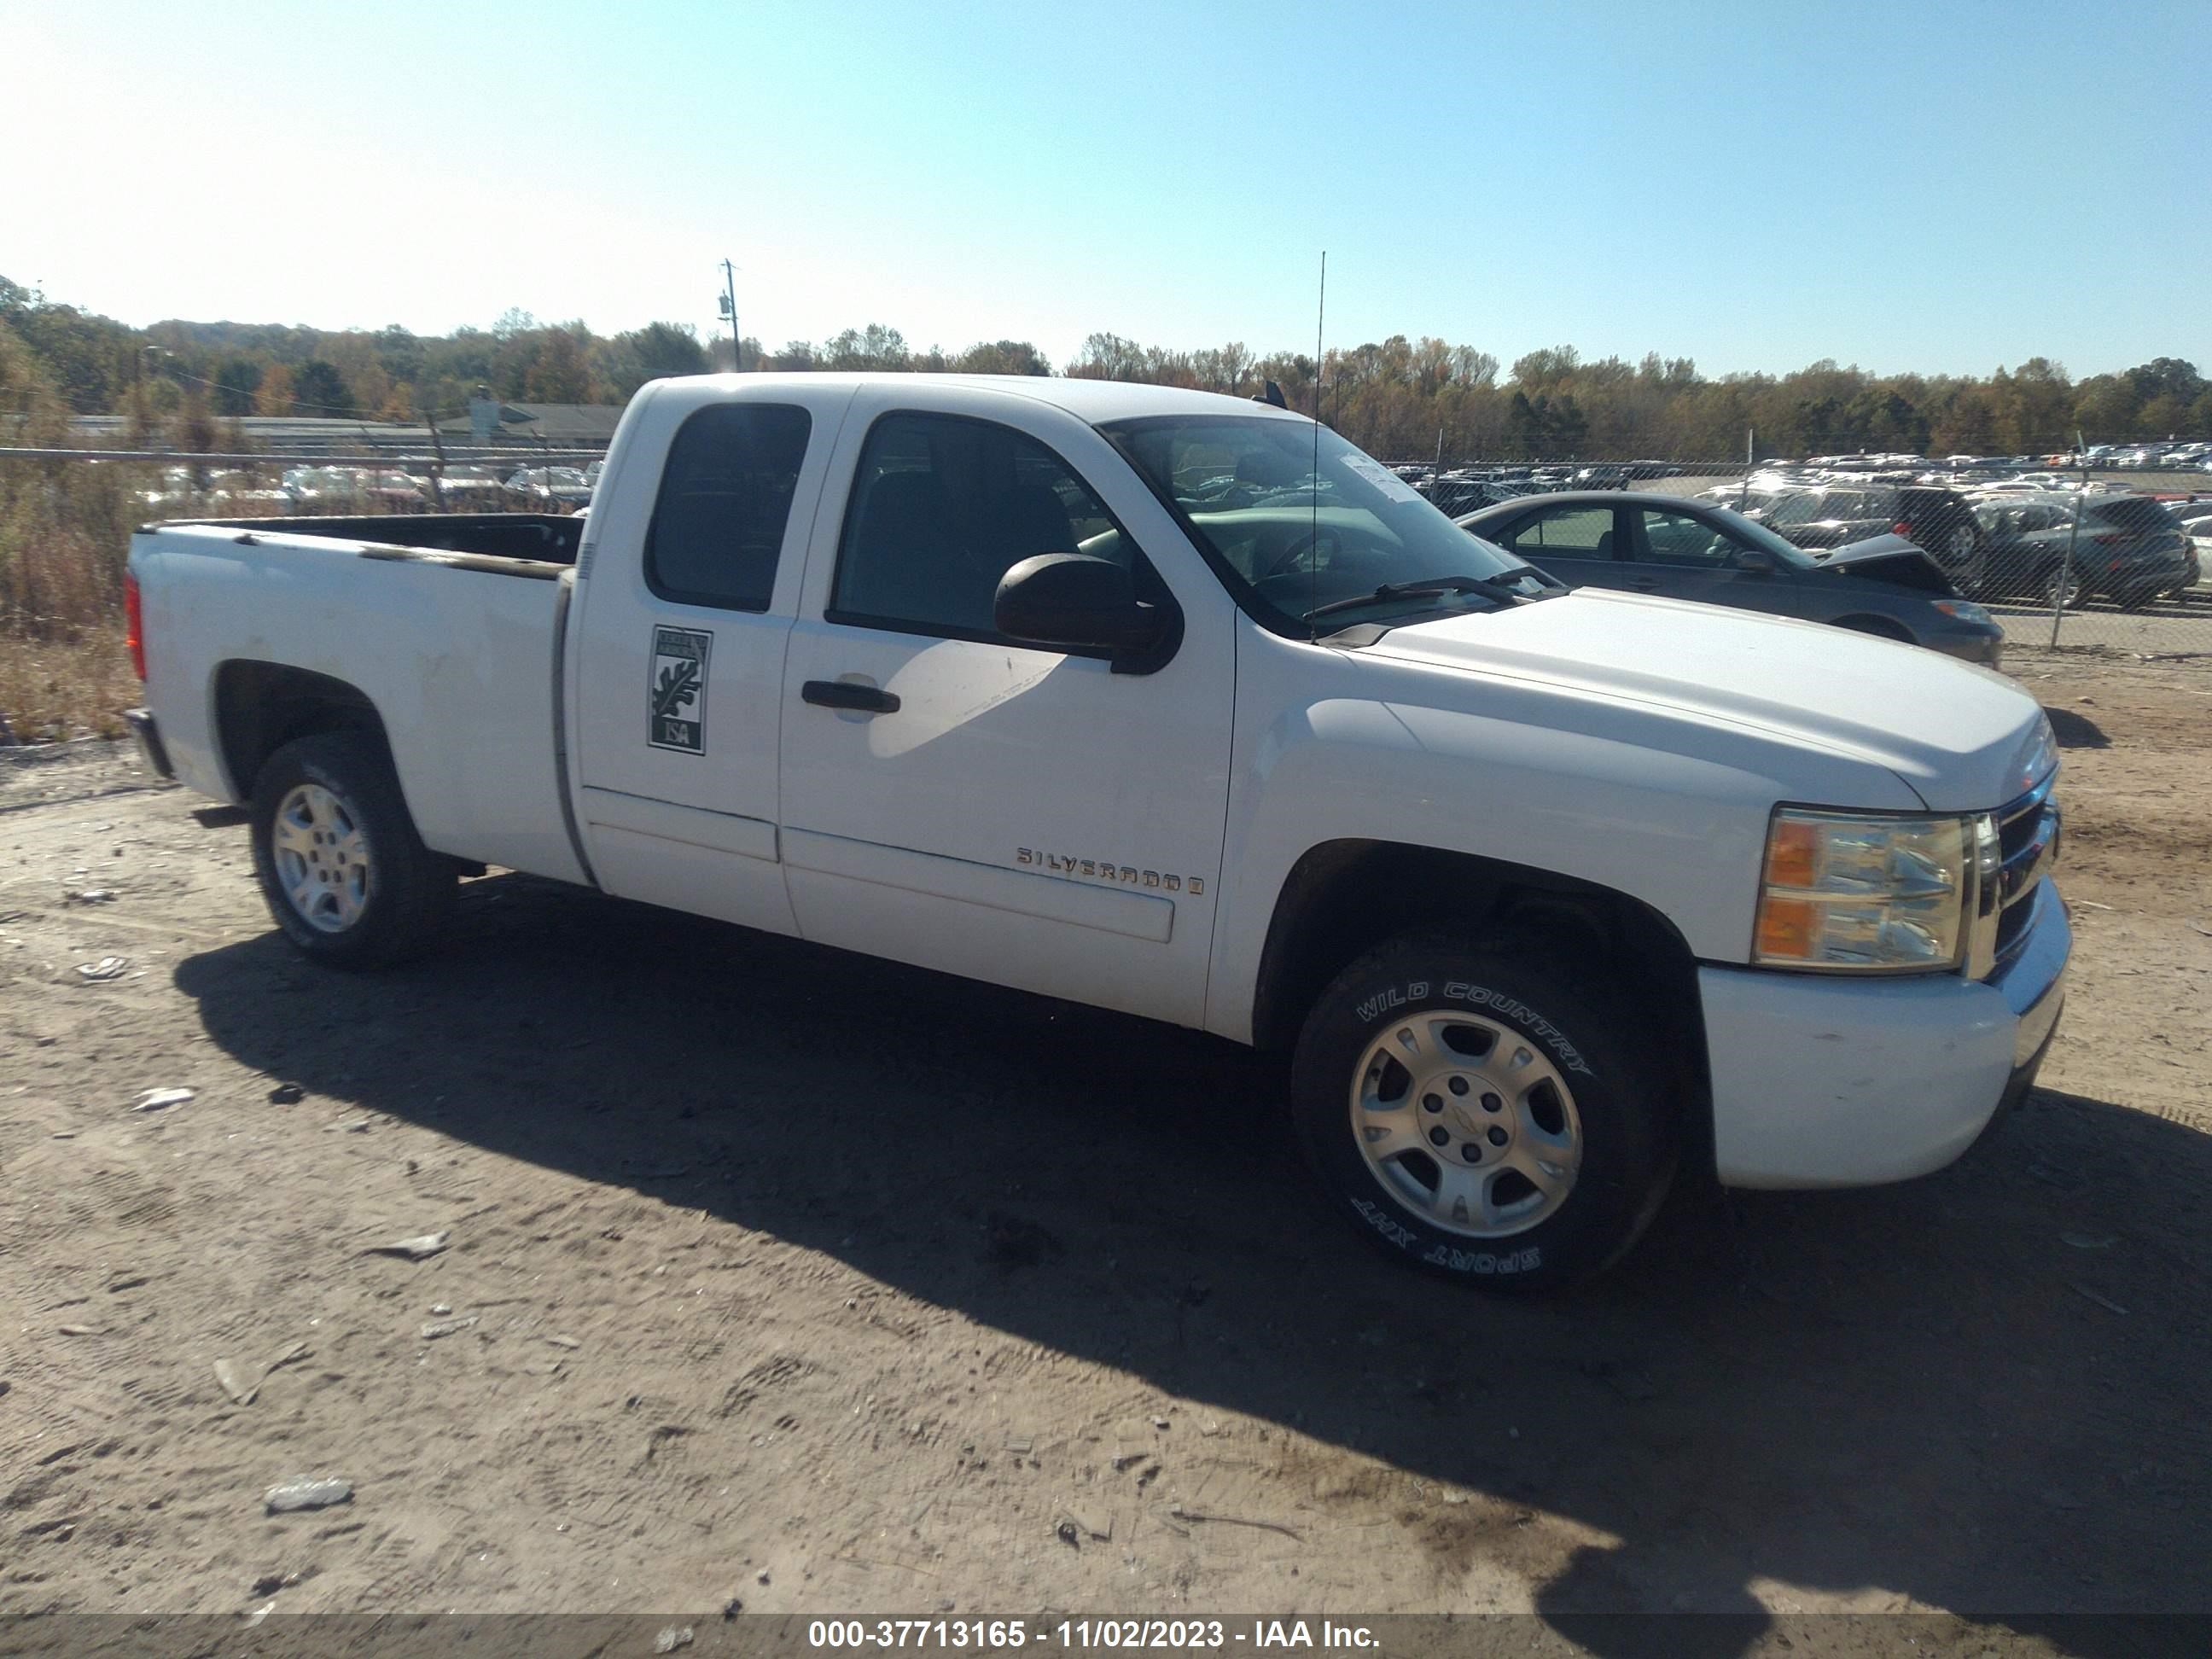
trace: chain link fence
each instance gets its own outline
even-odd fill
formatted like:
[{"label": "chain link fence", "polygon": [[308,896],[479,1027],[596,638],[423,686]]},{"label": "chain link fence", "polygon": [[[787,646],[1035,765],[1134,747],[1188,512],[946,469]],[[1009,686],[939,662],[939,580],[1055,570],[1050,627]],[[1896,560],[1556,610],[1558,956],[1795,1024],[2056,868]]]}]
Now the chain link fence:
[{"label": "chain link fence", "polygon": [[1869,544],[1908,543],[1926,553],[1961,599],[1984,607],[2013,647],[2105,647],[2155,661],[2212,657],[2212,446],[2089,451],[2064,456],[1958,459],[1940,463],[1913,456],[1832,456],[1754,462],[1657,459],[1444,463],[1407,459],[1393,470],[1456,519],[1520,499],[1568,492],[1638,492],[1683,501],[1689,511],[1720,510],[1692,550],[1638,532],[1642,519],[1625,519],[1606,552],[1629,575],[1637,562],[1691,558],[1726,569],[1729,537],[1752,546],[1763,529],[1819,565]]}]

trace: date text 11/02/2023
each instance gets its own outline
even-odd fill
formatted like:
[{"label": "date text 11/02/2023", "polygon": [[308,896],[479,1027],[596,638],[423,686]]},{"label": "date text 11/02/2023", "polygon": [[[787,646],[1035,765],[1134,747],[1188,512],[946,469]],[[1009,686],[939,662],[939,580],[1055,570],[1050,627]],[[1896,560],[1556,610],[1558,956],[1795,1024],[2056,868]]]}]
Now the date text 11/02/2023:
[{"label": "date text 11/02/2023", "polygon": [[1239,1646],[1258,1649],[1322,1648],[1372,1650],[1381,1644],[1368,1626],[1297,1618],[1246,1620],[1085,1618],[1046,1622],[1017,1619],[946,1619],[812,1620],[807,1628],[808,1646],[817,1649],[1018,1650],[1032,1645],[1079,1650],[1112,1649],[1224,1649]]}]

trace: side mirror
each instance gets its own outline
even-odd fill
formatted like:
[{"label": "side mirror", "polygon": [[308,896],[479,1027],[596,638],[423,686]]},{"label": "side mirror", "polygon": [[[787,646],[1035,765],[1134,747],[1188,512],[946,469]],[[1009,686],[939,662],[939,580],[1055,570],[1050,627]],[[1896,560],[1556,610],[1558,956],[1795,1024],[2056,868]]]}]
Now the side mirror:
[{"label": "side mirror", "polygon": [[1774,556],[1765,549],[1746,547],[1740,550],[1735,556],[1735,565],[1739,571],[1755,574],[1771,574],[1775,568]]},{"label": "side mirror", "polygon": [[1129,569],[1106,559],[1071,553],[1040,555],[1025,559],[1008,568],[997,588],[994,609],[994,624],[1002,634],[1025,643],[1064,648],[1104,649],[1117,653],[1142,653],[1161,641],[1168,618],[1160,608],[1139,601]]}]

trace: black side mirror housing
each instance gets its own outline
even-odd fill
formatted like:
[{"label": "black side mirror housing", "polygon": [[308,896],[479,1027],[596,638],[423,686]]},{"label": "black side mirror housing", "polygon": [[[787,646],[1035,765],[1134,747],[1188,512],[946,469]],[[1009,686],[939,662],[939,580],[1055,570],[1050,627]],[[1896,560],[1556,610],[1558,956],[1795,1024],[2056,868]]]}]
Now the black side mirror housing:
[{"label": "black side mirror housing", "polygon": [[1742,548],[1736,554],[1734,566],[1741,572],[1760,574],[1770,574],[1775,569],[1775,562],[1771,554],[1766,550],[1759,548]]},{"label": "black side mirror housing", "polygon": [[1119,563],[1091,556],[1066,553],[1034,556],[1014,564],[1003,576],[995,594],[993,619],[1000,632],[1024,643],[1067,649],[1105,650],[1119,656],[1145,654],[1162,644],[1170,622],[1164,609],[1139,600],[1130,571]]}]

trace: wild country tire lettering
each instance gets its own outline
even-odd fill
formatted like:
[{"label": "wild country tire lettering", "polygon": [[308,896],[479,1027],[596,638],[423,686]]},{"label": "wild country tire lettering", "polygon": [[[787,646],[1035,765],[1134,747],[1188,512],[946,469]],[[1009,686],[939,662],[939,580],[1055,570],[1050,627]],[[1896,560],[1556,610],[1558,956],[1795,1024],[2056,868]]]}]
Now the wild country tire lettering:
[{"label": "wild country tire lettering", "polygon": [[[1556,1026],[1515,999],[1462,981],[1446,981],[1440,994],[1444,998],[1487,1008],[1522,1023],[1537,1036],[1553,1048],[1562,1064],[1575,1073],[1593,1076],[1592,1069]],[[1354,1006],[1354,1015],[1364,1024],[1386,1013],[1411,1006],[1431,995],[1430,981],[1418,981],[1382,991]]]},{"label": "wild country tire lettering", "polygon": [[[1503,1253],[1484,1250],[1468,1250],[1441,1242],[1419,1255],[1424,1262],[1455,1272],[1489,1275],[1504,1275],[1533,1270],[1541,1267],[1541,1247],[1531,1244]],[[1350,1201],[1357,1212],[1394,1245],[1409,1251],[1417,1250],[1419,1242],[1416,1235],[1370,1200],[1355,1198]]]}]

